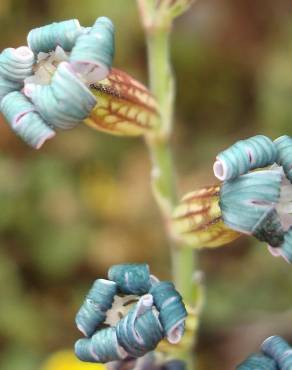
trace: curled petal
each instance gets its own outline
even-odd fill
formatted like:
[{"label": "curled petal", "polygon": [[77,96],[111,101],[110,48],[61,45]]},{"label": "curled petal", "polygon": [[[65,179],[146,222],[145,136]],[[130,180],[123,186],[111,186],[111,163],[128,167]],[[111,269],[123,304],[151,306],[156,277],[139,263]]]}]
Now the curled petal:
[{"label": "curled petal", "polygon": [[152,307],[153,300],[151,295],[148,294],[141,297],[139,301],[121,321],[117,324],[117,336],[119,344],[133,357],[140,357],[144,355],[148,352],[156,348],[157,345],[163,337],[163,330],[157,314]]},{"label": "curled petal", "polygon": [[185,320],[187,316],[187,312],[183,303],[182,302],[182,298],[179,293],[175,289],[173,283],[169,282],[158,282],[153,285],[150,290],[150,294],[153,294],[154,303],[157,308],[159,312],[159,319],[161,322],[166,336],[169,342],[173,344],[177,343],[180,341],[184,331]]},{"label": "curled petal", "polygon": [[117,284],[114,282],[102,279],[97,279],[94,283],[76,317],[76,323],[78,328],[84,335],[89,336],[93,334],[98,326],[103,323],[106,317],[106,311],[111,308],[114,300],[114,297],[117,292]]},{"label": "curled petal", "polygon": [[10,48],[4,50],[0,55],[0,76],[3,78],[20,83],[23,83],[23,80],[33,74],[34,55],[31,50],[27,47],[23,46],[16,49]]},{"label": "curled petal", "polygon": [[148,292],[151,285],[151,280],[150,276],[149,267],[147,264],[122,264],[120,265],[114,265],[109,269],[108,274],[108,278],[116,283],[120,292],[126,294],[135,294],[140,295],[145,294]]},{"label": "curled petal", "polygon": [[90,85],[92,92],[97,99],[98,103],[91,112],[90,115],[84,122],[93,128],[116,135],[129,136],[137,136],[149,133],[156,128],[159,122],[159,116],[156,102],[147,88],[125,73],[117,69],[113,69],[107,78],[99,83]]},{"label": "curled petal", "polygon": [[239,237],[240,234],[226,226],[223,222],[221,212],[219,205],[219,200],[220,186],[211,186],[190,193],[185,196],[174,211],[171,223],[171,225],[174,236],[182,240],[194,248],[209,247],[216,247],[230,242]]},{"label": "curled petal", "polygon": [[251,234],[259,228],[261,224],[261,222],[266,220],[266,215],[273,210],[280,197],[281,173],[276,171],[267,170],[265,171],[254,172],[243,175],[233,180],[224,182],[220,191],[220,206],[224,223],[231,228],[237,231],[247,234]]},{"label": "curled petal", "polygon": [[255,354],[250,355],[244,362],[236,367],[236,370],[277,370],[278,368],[276,361],[269,357],[259,353],[255,353]]},{"label": "curled petal", "polygon": [[6,96],[8,93],[19,90],[22,88],[23,84],[15,81],[8,80],[0,76],[0,104],[4,96]]},{"label": "curled petal", "polygon": [[52,138],[55,134],[54,130],[51,129],[36,111],[34,106],[21,92],[16,91],[8,94],[2,99],[1,106],[1,110],[8,123],[16,134],[28,144],[34,148],[39,149],[47,139]]},{"label": "curled petal", "polygon": [[[170,343],[177,343],[181,338],[184,330],[187,313],[181,297],[170,282],[161,283],[150,275],[148,265],[128,264],[112,266],[108,274],[110,279],[116,280],[114,282],[107,280],[97,280],[90,291],[76,318],[77,327],[85,334],[92,337],[79,340],[75,346],[76,355],[83,361],[96,362],[108,362],[127,357],[141,357],[154,350],[165,336]],[[116,309],[118,318],[113,321],[110,319]],[[140,294],[147,289],[147,293],[138,298],[136,294]],[[111,330],[103,329],[109,325]]]},{"label": "curled petal", "polygon": [[89,32],[79,36],[73,49],[70,56],[70,62],[74,70],[85,78],[88,83],[92,83],[106,78],[110,70],[113,61],[114,51],[114,27],[111,21],[107,17],[102,17],[97,19],[97,20]]},{"label": "curled petal", "polygon": [[191,307],[187,305],[186,308],[188,314],[185,321],[184,335],[182,337],[179,343],[171,343],[165,339],[159,343],[157,350],[161,352],[173,354],[178,353],[184,353],[191,350],[193,347],[195,334],[198,328],[199,320],[199,314],[198,310]]},{"label": "curled petal", "polygon": [[282,338],[279,336],[272,336],[268,338],[267,338],[262,344],[261,348],[264,354],[268,355],[269,356],[275,360],[277,364],[280,369],[287,370],[291,369],[292,363],[292,350],[288,343]]},{"label": "curled petal", "polygon": [[76,40],[78,36],[82,34],[83,30],[80,25],[78,19],[74,19],[47,25],[42,27],[36,28],[30,31],[27,38],[28,44],[31,49],[36,54],[40,52],[47,52],[55,50],[58,45],[62,47],[65,51],[70,51],[74,45]]},{"label": "curled petal", "polygon": [[89,339],[86,338],[78,340],[75,345],[75,352],[78,358],[83,361],[92,362],[97,362],[104,363],[124,359],[127,355],[126,351],[118,344],[117,336],[115,328],[107,328],[99,331],[95,334]]},{"label": "curled petal", "polygon": [[24,91],[26,95],[30,98],[35,105],[42,116],[51,124],[55,127],[62,129],[69,129],[74,127],[85,118],[89,115],[96,102],[94,95],[90,91],[85,84],[80,81],[72,71],[69,64],[66,62],[59,63],[59,65],[53,77],[50,85],[46,85],[26,84]]},{"label": "curled petal", "polygon": [[218,154],[213,168],[215,176],[222,181],[233,179],[241,175],[246,173],[250,170],[262,167],[265,167],[274,163],[277,156],[276,148],[273,142],[267,137],[262,135],[258,135],[248,139],[239,141],[226,150]]},{"label": "curled petal", "polygon": [[281,166],[282,166],[285,173],[290,182],[292,183],[292,138],[286,135],[284,135],[275,140],[274,142],[277,149],[277,157],[276,162]]}]

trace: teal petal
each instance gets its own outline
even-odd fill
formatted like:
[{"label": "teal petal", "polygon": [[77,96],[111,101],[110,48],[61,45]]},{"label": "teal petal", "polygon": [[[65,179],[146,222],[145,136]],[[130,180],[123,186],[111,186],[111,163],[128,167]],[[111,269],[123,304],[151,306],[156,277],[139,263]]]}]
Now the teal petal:
[{"label": "teal petal", "polygon": [[135,294],[140,295],[148,293],[151,285],[150,278],[149,266],[146,264],[121,264],[119,265],[114,265],[109,269],[108,274],[109,279],[116,282],[120,291],[125,294]]},{"label": "teal petal", "polygon": [[103,323],[106,317],[106,311],[111,308],[117,291],[117,286],[114,282],[102,279],[97,279],[94,283],[87,296],[83,304],[78,312],[76,316],[76,323],[78,328],[83,334],[87,336],[91,336],[96,330],[99,325]]},{"label": "teal petal", "polygon": [[80,25],[78,19],[73,19],[66,21],[55,23],[31,30],[28,35],[27,40],[29,46],[33,51],[36,54],[40,52],[47,52],[54,51],[59,44],[62,48],[67,51],[71,51],[75,43],[77,38],[83,33],[83,29]]},{"label": "teal petal", "polygon": [[236,367],[237,370],[278,370],[277,364],[276,363],[273,359],[263,355],[264,354],[257,353],[253,354],[247,358],[244,362]]},{"label": "teal petal", "polygon": [[35,108],[27,98],[21,93],[16,91],[8,94],[2,99],[1,106],[2,112],[8,123],[16,134],[29,145],[34,148],[39,149],[47,139],[52,138],[55,134],[54,130],[52,130],[35,110]]},{"label": "teal petal", "polygon": [[11,92],[20,90],[23,86],[23,84],[21,83],[9,80],[6,79],[0,76],[0,103],[4,96]]},{"label": "teal petal", "polygon": [[31,76],[33,73],[34,55],[31,50],[27,47],[22,46],[16,49],[10,48],[4,50],[0,55],[0,77],[13,81],[22,83],[25,78]]},{"label": "teal petal", "polygon": [[150,294],[142,296],[139,301],[117,325],[117,336],[119,344],[133,357],[140,357],[144,355],[148,352],[156,348],[157,345],[163,337],[163,330],[157,316],[152,308],[152,298]]},{"label": "teal petal", "polygon": [[74,347],[76,356],[82,361],[89,362],[98,362],[92,353],[91,342],[91,338],[83,338],[81,339],[80,339],[76,342]]},{"label": "teal petal", "polygon": [[267,137],[262,135],[258,135],[248,139],[239,141],[227,149],[217,155],[215,164],[214,165],[214,173],[217,178],[222,181],[234,179],[240,175],[244,174],[253,169],[265,167],[274,163],[277,155],[275,144]]},{"label": "teal petal", "polygon": [[82,35],[77,39],[74,47],[71,52],[69,60],[75,71],[87,77],[89,83],[104,79],[107,76],[112,65],[115,45],[114,44],[114,27],[111,21],[107,17],[97,18],[95,23],[89,32]]},{"label": "teal petal", "polygon": [[166,335],[169,342],[174,343],[179,342],[184,332],[184,323],[187,316],[187,312],[183,303],[181,295],[175,290],[173,283],[169,282],[157,282],[151,287],[150,292],[153,297],[155,306],[156,306],[159,312],[159,319],[163,327],[165,335]]},{"label": "teal petal", "polygon": [[96,104],[96,99],[90,91],[76,76],[72,71],[70,65],[66,62],[59,63],[59,65],[53,77],[50,85],[46,85],[26,84],[24,91],[26,95],[30,98],[46,121],[47,121],[54,127],[62,129],[70,129],[74,127],[89,115],[91,111]]},{"label": "teal petal", "polygon": [[278,171],[267,170],[263,171],[255,172],[243,175],[233,180],[224,182],[220,191],[220,200],[219,204],[222,212],[222,217],[225,224],[235,230],[247,234],[251,234],[261,225],[260,221],[265,219],[265,215],[273,209],[275,204],[279,201],[281,181],[281,173]]},{"label": "teal petal", "polygon": [[261,348],[264,354],[265,354],[271,357],[276,361],[278,365],[281,370],[290,370],[292,365],[292,357],[291,348],[287,342],[282,338],[279,336],[272,336],[268,338],[262,343],[262,344]]},{"label": "teal petal", "polygon": [[99,331],[95,334],[89,339],[81,339],[76,342],[75,347],[75,351],[76,355],[79,359],[83,361],[105,363],[120,360],[126,358],[127,354],[119,345],[117,340],[116,329],[114,328],[107,328]]}]

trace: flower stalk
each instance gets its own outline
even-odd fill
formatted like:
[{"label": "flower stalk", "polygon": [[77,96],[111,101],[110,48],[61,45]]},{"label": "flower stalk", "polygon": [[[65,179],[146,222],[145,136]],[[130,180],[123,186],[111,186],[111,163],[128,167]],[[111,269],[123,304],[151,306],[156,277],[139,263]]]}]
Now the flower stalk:
[{"label": "flower stalk", "polygon": [[[175,83],[170,61],[170,44],[171,22],[164,22],[169,17],[158,17],[156,11],[158,11],[156,1],[138,0],[138,4],[146,36],[148,56],[149,82],[151,91],[158,103],[160,118],[160,123],[155,131],[146,137],[146,141],[150,154],[152,162],[152,187],[155,198],[168,228],[170,217],[177,200],[175,172],[170,145],[170,139],[173,123],[173,117],[175,94]],[[187,248],[171,238],[171,233],[169,233],[172,265],[173,280],[177,289],[182,295],[185,302],[191,306],[198,304],[198,293],[200,289],[194,281],[194,272],[195,258],[193,250]],[[182,354],[190,370],[194,368],[191,352]]]}]

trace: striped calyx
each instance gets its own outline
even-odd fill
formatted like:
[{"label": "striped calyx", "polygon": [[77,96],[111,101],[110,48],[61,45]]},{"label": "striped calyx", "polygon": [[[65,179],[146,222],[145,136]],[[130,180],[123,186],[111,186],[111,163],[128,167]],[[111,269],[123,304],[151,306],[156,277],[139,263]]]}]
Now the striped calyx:
[{"label": "striped calyx", "polygon": [[31,30],[27,37],[28,46],[23,46],[16,49],[9,48],[2,51],[0,55],[0,108],[12,130],[29,145],[37,149],[48,139],[54,136],[57,129],[71,129],[88,117],[97,103],[96,97],[92,92],[89,86],[105,78],[109,74],[112,64],[114,52],[114,27],[111,21],[105,17],[99,17],[92,27],[85,28],[80,26],[78,20],[70,20],[52,24]]},{"label": "striped calyx", "polygon": [[241,364],[235,369],[239,370],[288,370],[292,369],[292,349],[288,343],[280,336],[271,336],[264,341],[261,346],[261,353],[257,353],[250,356]]},{"label": "striped calyx", "polygon": [[149,133],[159,125],[159,117],[158,108],[155,100],[146,87],[124,72],[120,70],[113,68],[107,78],[102,81],[90,85],[91,91],[99,103],[94,108],[84,122],[94,129],[119,136],[137,136]]},{"label": "striped calyx", "polygon": [[112,266],[108,273],[108,280],[100,279],[96,280],[88,294],[76,317],[77,328],[87,337],[77,341],[75,345],[75,351],[78,358],[83,361],[105,363],[131,357],[138,358],[155,349],[160,341],[165,337],[171,343],[176,343],[181,340],[184,330],[187,313],[181,297],[171,282],[161,282],[150,274],[148,264],[125,264]]},{"label": "striped calyx", "polygon": [[198,190],[185,195],[179,204],[174,210],[171,223],[172,227],[172,231],[175,237],[182,240],[193,248],[212,247],[217,247],[230,242],[239,237],[239,233],[226,226],[223,221],[219,204],[220,186],[214,185]]}]

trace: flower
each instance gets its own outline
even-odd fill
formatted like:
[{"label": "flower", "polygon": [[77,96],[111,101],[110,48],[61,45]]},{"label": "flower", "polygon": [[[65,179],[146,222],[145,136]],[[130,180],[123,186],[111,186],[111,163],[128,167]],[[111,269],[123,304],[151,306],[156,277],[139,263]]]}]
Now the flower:
[{"label": "flower", "polygon": [[27,36],[28,46],[22,46],[16,49],[10,48],[4,50],[0,55],[0,109],[14,132],[28,144],[34,148],[39,149],[45,141],[55,136],[56,129],[63,130],[72,129],[82,121],[94,128],[114,134],[133,136],[141,135],[153,128],[157,124],[159,116],[155,100],[146,88],[125,73],[118,70],[111,70],[114,53],[114,26],[108,17],[99,17],[92,27],[81,27],[77,19],[52,24],[31,30]]},{"label": "flower", "polygon": [[287,262],[292,262],[292,209],[291,205],[292,197],[292,188],[291,184],[292,178],[292,137],[283,136],[274,141],[263,135],[258,135],[248,139],[240,141],[217,155],[213,168],[215,176],[222,181],[221,185],[210,187],[190,194],[185,197],[175,210],[172,221],[173,231],[176,237],[181,238],[194,247],[209,246],[219,246],[234,240],[242,234],[252,235],[261,241],[268,243],[270,252],[276,256],[282,256]]},{"label": "flower", "polygon": [[40,370],[107,370],[106,366],[102,364],[89,364],[79,361],[74,354],[74,352],[70,350],[63,350],[55,353],[48,358],[42,366]]},{"label": "flower", "polygon": [[181,297],[171,282],[162,282],[150,274],[148,264],[124,264],[112,266],[108,273],[109,280],[99,279],[95,281],[76,317],[77,328],[88,338],[79,339],[75,345],[75,351],[78,358],[83,361],[104,363],[126,359],[130,357],[138,358],[155,349],[159,342],[165,337],[171,343],[178,343],[183,335],[187,313]]},{"label": "flower", "polygon": [[13,130],[31,146],[38,148],[48,139],[55,135],[55,129],[70,129],[87,117],[96,104],[96,99],[88,87],[90,83],[104,79],[110,71],[114,50],[114,27],[111,21],[105,17],[99,17],[91,28],[82,28],[77,20],[70,20],[34,29],[28,33],[28,46],[23,46],[16,49],[9,48],[4,50],[0,56],[0,74],[1,82],[0,86],[1,110]]},{"label": "flower", "polygon": [[237,368],[237,370],[249,370],[253,369],[264,370],[275,370],[279,369],[283,370],[287,370],[291,369],[292,365],[292,349],[288,343],[284,339],[279,336],[271,336],[262,343],[261,348],[262,353],[257,353],[252,355],[241,364]]}]

